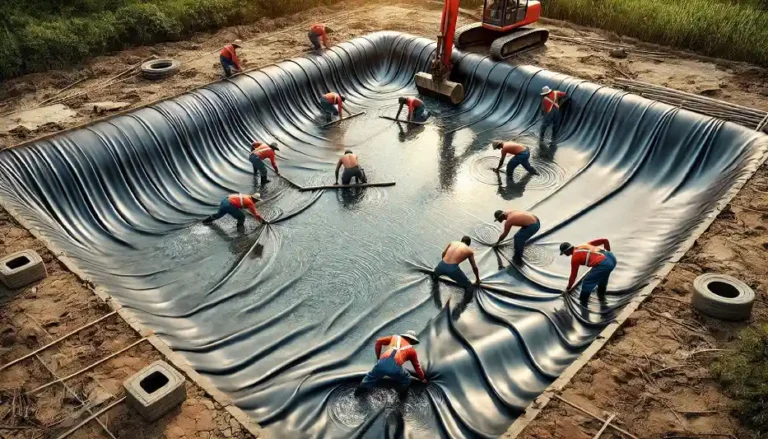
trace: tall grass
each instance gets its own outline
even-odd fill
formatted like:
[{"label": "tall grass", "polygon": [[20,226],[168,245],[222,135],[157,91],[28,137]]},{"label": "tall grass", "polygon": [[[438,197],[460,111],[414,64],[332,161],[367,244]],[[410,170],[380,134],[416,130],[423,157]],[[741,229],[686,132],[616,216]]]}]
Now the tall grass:
[{"label": "tall grass", "polygon": [[297,12],[321,4],[328,4],[334,0],[0,0],[0,81],[27,73],[38,72],[64,67],[81,62],[91,57],[128,47],[182,39],[195,32],[216,29],[226,26],[251,22],[261,17],[270,17]]},{"label": "tall grass", "polygon": [[646,41],[690,50],[706,55],[768,66],[768,12],[759,8],[757,2],[752,0],[733,1],[713,0],[543,0],[543,14],[547,17],[566,20],[579,24],[601,28]]}]

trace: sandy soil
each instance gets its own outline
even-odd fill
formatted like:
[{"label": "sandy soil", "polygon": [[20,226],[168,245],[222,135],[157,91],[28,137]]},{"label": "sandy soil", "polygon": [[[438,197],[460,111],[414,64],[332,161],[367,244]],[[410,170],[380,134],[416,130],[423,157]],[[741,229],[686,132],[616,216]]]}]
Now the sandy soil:
[{"label": "sandy soil", "polygon": [[[744,324],[725,324],[696,315],[689,306],[691,282],[699,273],[712,271],[731,274],[747,281],[759,294],[751,323],[768,321],[765,292],[768,285],[768,234],[764,225],[768,215],[768,171],[764,166],[658,289],[609,344],[575,377],[562,396],[596,413],[617,413],[617,422],[641,437],[660,437],[671,430],[703,433],[724,432],[744,438],[730,412],[732,403],[711,380],[705,367],[719,351],[691,353],[724,346]],[[313,9],[293,16],[194,36],[190,40],[128,50],[111,56],[100,57],[79,68],[31,75],[6,82],[0,91],[0,149],[106,116],[94,113],[92,102],[128,102],[132,108],[188,91],[220,78],[218,51],[222,44],[238,37],[246,41],[239,54],[249,69],[302,54],[308,48],[306,29],[312,21],[324,21],[335,29],[334,40],[344,40],[386,28],[433,38],[440,20],[440,3],[407,2],[376,6],[357,1]],[[7,400],[54,379],[51,374],[66,375],[139,340],[139,336],[115,315],[61,345],[0,373],[0,426],[33,427],[28,429],[0,430],[0,436],[14,438],[52,437],[74,424],[80,401],[98,401],[109,395],[120,396],[122,380],[161,356],[145,342],[67,383],[77,399],[60,385],[52,386],[24,402],[27,411],[9,410]],[[740,64],[703,62],[674,56],[644,56],[631,51],[627,59],[612,58],[607,51],[560,39],[565,38],[620,40],[617,36],[564,23],[545,20],[552,37],[545,48],[516,57],[514,63],[529,63],[608,85],[614,77],[627,77],[768,110],[768,71]],[[109,312],[97,297],[5,212],[0,210],[0,255],[28,247],[39,251],[47,263],[49,278],[21,291],[0,290],[0,365]],[[148,425],[121,406],[100,419],[118,437],[194,438],[245,437],[234,420],[197,387],[188,383],[189,401],[154,425]],[[522,436],[529,438],[591,438],[601,425],[563,403],[552,402]],[[151,55],[183,60],[180,74],[156,83],[133,75],[110,81],[117,75]],[[20,115],[7,113],[34,109],[65,86],[84,80],[58,96],[70,96],[63,107],[23,115],[21,123],[32,118],[34,129],[18,127]],[[94,421],[75,437],[109,437]],[[693,332],[668,319],[684,320],[698,329]],[[460,25],[474,21],[468,14],[461,15]],[[617,437],[609,429],[602,438]],[[659,47],[640,46],[657,52]]]}]

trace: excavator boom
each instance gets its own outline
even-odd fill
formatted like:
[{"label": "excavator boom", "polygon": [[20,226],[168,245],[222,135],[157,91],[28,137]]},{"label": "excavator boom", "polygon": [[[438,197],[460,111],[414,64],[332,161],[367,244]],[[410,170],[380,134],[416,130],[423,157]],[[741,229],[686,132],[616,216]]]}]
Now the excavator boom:
[{"label": "excavator boom", "polygon": [[416,86],[421,94],[449,100],[453,104],[461,103],[464,98],[464,89],[462,84],[454,82],[448,80],[452,68],[451,59],[458,16],[459,6],[459,0],[445,0],[442,14],[440,31],[438,35],[435,56],[430,67],[430,73],[418,72],[415,77]]}]

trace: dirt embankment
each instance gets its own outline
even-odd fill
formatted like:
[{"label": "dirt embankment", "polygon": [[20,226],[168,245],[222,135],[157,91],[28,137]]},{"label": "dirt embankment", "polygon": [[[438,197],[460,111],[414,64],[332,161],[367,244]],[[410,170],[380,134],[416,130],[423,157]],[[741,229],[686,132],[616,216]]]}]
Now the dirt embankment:
[{"label": "dirt embankment", "polygon": [[[651,297],[601,353],[580,372],[562,395],[596,414],[617,413],[617,421],[640,437],[660,437],[667,432],[727,433],[739,438],[744,437],[730,411],[733,403],[709,377],[706,364],[723,351],[709,351],[725,345],[743,325],[725,324],[696,315],[688,305],[693,277],[707,270],[732,274],[748,282],[759,294],[751,324],[768,321],[765,292],[768,285],[768,234],[764,225],[768,216],[768,173],[764,166]],[[195,36],[191,40],[133,49],[94,60],[81,68],[26,76],[3,84],[6,99],[0,103],[0,115],[34,109],[45,100],[62,105],[53,109],[0,118],[0,149],[106,116],[93,111],[94,102],[125,102],[126,110],[184,92],[220,78],[218,48],[237,37],[246,41],[239,54],[249,69],[302,54],[307,49],[306,28],[313,21],[324,21],[335,29],[334,41],[345,40],[378,30],[396,30],[433,38],[440,22],[440,4],[408,2],[388,5],[347,2],[328,8],[316,8],[294,16]],[[140,336],[115,315],[56,347],[0,373],[0,424],[25,428],[0,431],[4,437],[33,438],[76,424],[79,402],[98,401],[109,394],[119,396],[122,380],[161,356],[144,341],[97,367],[66,382],[71,392],[58,383],[17,404],[21,390],[27,391],[75,371],[140,340]],[[709,96],[768,111],[768,72],[745,65],[722,65],[669,56],[646,55],[631,50],[628,59],[613,59],[606,50],[579,43],[592,39],[616,41],[615,35],[550,21],[545,25],[553,35],[545,49],[520,56],[513,62],[534,64],[599,83],[610,83],[613,77],[631,78]],[[5,212],[0,210],[0,255],[24,248],[38,249],[48,265],[49,278],[21,291],[0,291],[0,363],[5,363],[109,312],[97,297]],[[99,418],[117,438],[195,438],[246,437],[228,413],[192,384],[188,384],[189,402],[154,425],[148,425],[122,407]],[[590,438],[600,427],[598,422],[561,403],[553,402],[522,436],[529,438]],[[180,74],[159,82],[147,81],[134,74],[114,79],[128,68],[151,55],[183,60]],[[110,437],[98,423],[91,423],[74,437]],[[460,25],[473,21],[463,14]],[[82,80],[59,95],[60,89]],[[612,437],[610,429],[602,437]]]}]

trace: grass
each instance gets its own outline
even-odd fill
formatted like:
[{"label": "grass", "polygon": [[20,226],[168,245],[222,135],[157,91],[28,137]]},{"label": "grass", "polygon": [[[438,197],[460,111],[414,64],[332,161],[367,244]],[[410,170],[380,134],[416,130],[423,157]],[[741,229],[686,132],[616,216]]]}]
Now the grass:
[{"label": "grass", "polygon": [[570,21],[578,24],[600,28],[645,41],[694,51],[704,55],[768,66],[768,11],[759,4],[766,5],[764,0],[554,0],[543,0],[543,13],[546,17]]},{"label": "grass", "polygon": [[737,413],[743,423],[754,431],[757,437],[768,437],[768,325],[746,328],[741,332],[738,340],[735,344],[735,352],[724,355],[710,366],[715,377],[733,399],[739,402],[740,407]]}]

